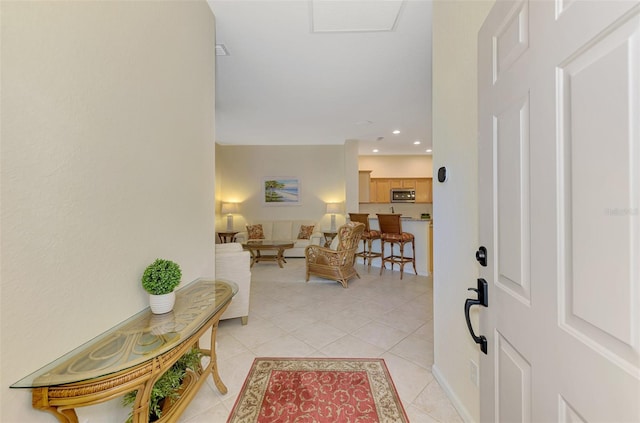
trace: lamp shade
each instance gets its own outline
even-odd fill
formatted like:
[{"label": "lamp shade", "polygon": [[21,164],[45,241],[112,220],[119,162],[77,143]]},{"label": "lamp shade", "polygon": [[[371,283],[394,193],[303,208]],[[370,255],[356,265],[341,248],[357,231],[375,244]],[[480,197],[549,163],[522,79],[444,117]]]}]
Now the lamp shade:
[{"label": "lamp shade", "polygon": [[326,206],[327,206],[326,211],[329,215],[330,214],[340,213],[340,203],[327,203]]},{"label": "lamp shade", "polygon": [[236,203],[222,203],[221,214],[230,214],[237,213],[238,211],[238,204]]}]

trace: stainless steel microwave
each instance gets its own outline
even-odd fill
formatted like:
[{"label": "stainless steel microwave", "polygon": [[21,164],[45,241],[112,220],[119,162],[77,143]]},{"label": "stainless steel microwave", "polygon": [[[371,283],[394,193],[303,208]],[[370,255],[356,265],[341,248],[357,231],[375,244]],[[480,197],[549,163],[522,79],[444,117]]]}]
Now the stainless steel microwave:
[{"label": "stainless steel microwave", "polygon": [[391,203],[415,203],[415,190],[411,189],[391,189]]}]

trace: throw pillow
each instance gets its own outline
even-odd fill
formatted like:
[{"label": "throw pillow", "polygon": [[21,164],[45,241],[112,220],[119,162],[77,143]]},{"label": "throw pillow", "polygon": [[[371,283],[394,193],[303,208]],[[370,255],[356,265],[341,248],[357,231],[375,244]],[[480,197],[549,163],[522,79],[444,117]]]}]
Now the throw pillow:
[{"label": "throw pillow", "polygon": [[264,234],[263,229],[261,224],[258,224],[254,225],[246,225],[249,239],[264,239]]},{"label": "throw pillow", "polygon": [[310,239],[311,234],[313,233],[314,225],[301,225],[297,238],[300,239]]}]

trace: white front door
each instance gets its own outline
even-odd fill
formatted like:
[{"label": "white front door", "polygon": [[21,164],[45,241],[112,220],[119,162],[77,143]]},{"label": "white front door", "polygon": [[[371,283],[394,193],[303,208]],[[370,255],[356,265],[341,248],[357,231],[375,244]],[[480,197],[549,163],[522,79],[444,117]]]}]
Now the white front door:
[{"label": "white front door", "polygon": [[487,267],[479,265],[480,277],[488,282],[488,308],[481,307],[478,332],[487,338],[487,354],[481,354],[481,420],[487,422],[640,422],[640,5],[638,1],[559,0],[497,1],[479,33],[479,241],[487,250]]}]

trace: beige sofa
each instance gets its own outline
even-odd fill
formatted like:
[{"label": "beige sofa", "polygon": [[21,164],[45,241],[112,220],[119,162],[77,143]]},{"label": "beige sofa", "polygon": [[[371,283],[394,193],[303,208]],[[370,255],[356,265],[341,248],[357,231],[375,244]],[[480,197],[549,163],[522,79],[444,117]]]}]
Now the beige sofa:
[{"label": "beige sofa", "polygon": [[234,296],[230,305],[221,317],[221,320],[241,317],[242,324],[246,325],[248,321],[250,292],[251,284],[250,259],[250,253],[243,250],[241,244],[237,243],[229,243],[225,244],[216,244],[215,259],[215,275],[216,279],[228,280],[238,284],[238,293]]},{"label": "beige sofa", "polygon": [[[262,225],[265,240],[278,241],[289,241],[294,243],[294,248],[286,250],[284,254],[285,257],[305,257],[305,247],[312,244],[319,245],[324,245],[324,237],[317,222],[309,220],[257,220],[247,225]],[[302,225],[309,226],[315,226],[309,239],[297,239]],[[249,238],[246,230],[236,235],[236,242],[241,243],[245,243]]]}]

